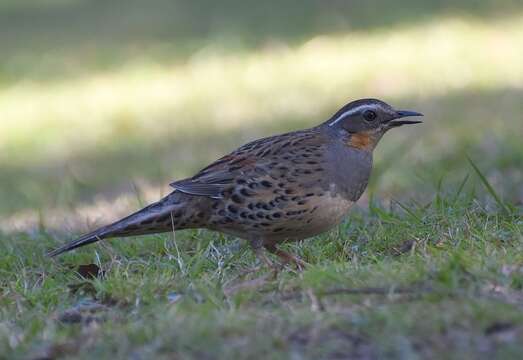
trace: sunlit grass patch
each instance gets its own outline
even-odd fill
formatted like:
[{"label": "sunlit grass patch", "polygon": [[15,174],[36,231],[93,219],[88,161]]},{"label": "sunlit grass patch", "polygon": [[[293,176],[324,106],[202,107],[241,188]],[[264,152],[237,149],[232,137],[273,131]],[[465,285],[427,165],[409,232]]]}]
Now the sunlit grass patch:
[{"label": "sunlit grass patch", "polygon": [[464,18],[446,18],[412,27],[401,27],[385,32],[332,35],[314,38],[299,46],[275,46],[257,51],[217,55],[211,50],[204,49],[193,55],[188,63],[169,66],[150,63],[125,65],[117,72],[89,74],[82,78],[41,83],[31,82],[15,84],[1,90],[2,120],[0,124],[0,147],[4,161],[15,161],[28,164],[81,152],[93,147],[112,142],[119,137],[147,136],[152,139],[188,128],[195,132],[218,128],[224,130],[255,122],[264,123],[286,117],[304,117],[312,125],[349,99],[367,96],[394,98],[429,98],[457,91],[481,91],[521,87],[523,83],[523,17],[516,15],[509,20],[484,23]]},{"label": "sunlit grass patch", "polygon": [[267,48],[234,54],[206,49],[196,53],[185,63],[128,62],[117,71],[96,73],[53,81],[30,81],[17,83],[3,89],[0,98],[2,117],[0,124],[0,197],[4,200],[0,207],[3,212],[34,207],[68,207],[103,191],[107,194],[130,190],[132,182],[143,179],[158,185],[186,176],[245,142],[262,136],[317,124],[350,99],[367,96],[380,97],[399,107],[408,107],[425,113],[425,124],[388,134],[376,152],[377,169],[372,183],[380,185],[380,196],[408,194],[412,191],[431,193],[441,177],[449,183],[460,181],[468,170],[465,152],[481,165],[502,196],[508,195],[515,203],[520,202],[523,155],[520,144],[521,122],[518,114],[523,112],[522,94],[523,18],[516,14],[507,21],[480,22],[465,18],[445,18],[437,22],[370,33],[355,33],[317,37],[296,46],[274,45]]}]

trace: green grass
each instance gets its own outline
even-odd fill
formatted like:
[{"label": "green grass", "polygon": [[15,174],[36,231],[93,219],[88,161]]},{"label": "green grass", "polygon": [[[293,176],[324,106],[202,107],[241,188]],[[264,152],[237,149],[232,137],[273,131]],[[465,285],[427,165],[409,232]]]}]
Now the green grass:
[{"label": "green grass", "polygon": [[[431,358],[438,359],[519,358],[523,348],[523,219],[523,149],[521,145],[523,102],[523,6],[512,0],[334,2],[328,6],[318,0],[247,3],[243,1],[151,1],[146,8],[141,1],[7,0],[0,2],[0,276],[0,358],[205,358]],[[270,134],[316,125],[348,100],[368,96],[382,98],[394,105],[424,112],[424,124],[389,132],[375,151],[375,167],[369,189],[344,223],[329,233],[284,248],[311,264],[302,274],[287,267],[273,280],[242,241],[207,231],[192,231],[103,242],[55,259],[45,258],[45,252],[89,229],[111,221],[168,192],[168,182],[185,177],[243,143]],[[104,276],[81,278],[79,265],[98,265]]]},{"label": "green grass", "polygon": [[[93,246],[51,261],[42,255],[56,242],[45,234],[16,236],[2,240],[0,251],[4,254],[2,265],[1,330],[0,347],[13,357],[36,356],[110,357],[211,358],[248,358],[257,357],[286,358],[292,355],[308,358],[350,356],[401,358],[440,354],[450,358],[517,357],[523,334],[521,307],[523,280],[523,223],[516,213],[506,214],[486,209],[473,198],[467,186],[459,196],[456,191],[439,195],[427,204],[386,208],[376,203],[368,213],[358,209],[337,231],[286,247],[312,265],[301,274],[286,268],[276,279],[267,279],[253,286],[251,280],[267,276],[267,269],[246,273],[257,265],[253,255],[235,240],[205,231],[186,231],[178,233],[175,241],[170,235],[111,241],[103,246]],[[95,279],[83,279],[74,271],[78,264],[98,263],[105,275]],[[335,289],[360,289],[361,294],[328,293]],[[317,299],[311,300],[311,291]]]}]

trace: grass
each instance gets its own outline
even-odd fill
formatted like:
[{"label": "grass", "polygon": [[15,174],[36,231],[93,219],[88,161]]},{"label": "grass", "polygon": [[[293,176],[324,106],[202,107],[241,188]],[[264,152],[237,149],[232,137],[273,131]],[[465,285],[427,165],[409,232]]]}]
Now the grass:
[{"label": "grass", "polygon": [[[439,195],[428,204],[386,208],[376,203],[368,213],[359,209],[336,231],[288,248],[312,265],[299,275],[288,268],[275,279],[260,280],[268,271],[263,269],[241,276],[256,265],[253,255],[233,239],[202,231],[179,232],[175,239],[170,235],[140,238],[88,248],[51,261],[42,255],[56,242],[43,233],[36,236],[18,235],[0,244],[3,253],[1,315],[3,353],[13,357],[68,356],[83,358],[114,356],[118,357],[248,358],[257,357],[286,358],[291,355],[308,358],[347,356],[403,358],[447,353],[449,358],[517,357],[523,332],[521,309],[523,222],[515,213],[492,212],[477,202],[468,188],[456,197],[456,192]],[[93,279],[85,279],[74,272],[78,265],[94,262],[105,274]],[[340,289],[360,289],[358,294],[343,294]]]},{"label": "grass", "polygon": [[[515,1],[456,1],[338,2],[326,7],[315,1],[300,1],[299,16],[295,1],[278,2],[279,16],[274,16],[273,2],[260,2],[246,7],[243,1],[228,0],[217,5],[208,1],[185,2],[157,0],[145,9],[139,1],[92,2],[78,0],[8,1],[0,3],[0,270],[0,358],[299,358],[520,358],[523,335],[523,223],[520,212],[523,201],[523,149],[521,145],[523,102],[523,8]],[[240,240],[201,230],[107,241],[52,260],[43,256],[47,250],[78,234],[123,215],[169,191],[167,182],[189,175],[242,143],[262,136],[318,124],[349,99],[369,96],[383,98],[394,105],[424,112],[424,124],[388,133],[375,152],[375,169],[367,193],[342,225],[326,234],[284,248],[312,264],[301,274],[288,267],[274,280]]]}]

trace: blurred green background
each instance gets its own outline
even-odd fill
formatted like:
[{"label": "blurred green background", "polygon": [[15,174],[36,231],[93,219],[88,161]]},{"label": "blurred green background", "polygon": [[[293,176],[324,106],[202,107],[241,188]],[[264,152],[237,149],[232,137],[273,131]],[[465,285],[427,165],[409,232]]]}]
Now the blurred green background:
[{"label": "blurred green background", "polygon": [[[396,106],[424,112],[425,124],[389,133],[375,153],[377,168],[370,191],[378,198],[430,198],[439,188],[454,189],[471,170],[464,155],[471,156],[505,200],[520,205],[523,199],[523,2],[514,0],[362,1],[209,1],[0,0],[0,230],[28,229],[37,225],[59,226],[74,217],[86,226],[93,221],[104,222],[137,207],[137,201],[153,200],[168,191],[167,182],[190,175],[203,166],[247,141],[278,132],[312,126],[323,121],[346,102],[361,97],[378,97]],[[478,198],[486,198],[484,189],[477,185]]]}]

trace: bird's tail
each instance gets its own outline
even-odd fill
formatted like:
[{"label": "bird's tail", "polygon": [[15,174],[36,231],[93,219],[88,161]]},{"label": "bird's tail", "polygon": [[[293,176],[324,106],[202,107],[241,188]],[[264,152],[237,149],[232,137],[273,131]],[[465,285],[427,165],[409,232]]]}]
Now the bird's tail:
[{"label": "bird's tail", "polygon": [[181,219],[186,217],[184,213],[185,204],[180,202],[176,192],[124,218],[106,226],[101,227],[48,253],[48,256],[53,257],[82,246],[90,244],[106,238],[132,236],[166,232],[180,228],[179,224]]}]

